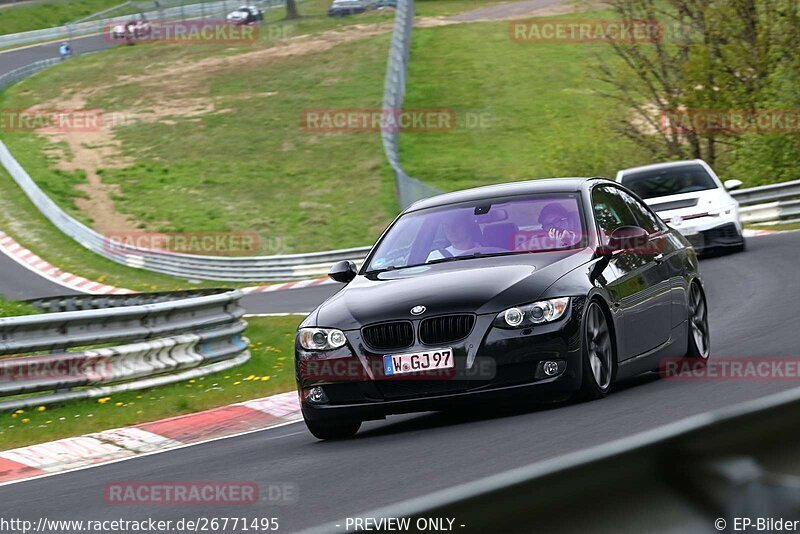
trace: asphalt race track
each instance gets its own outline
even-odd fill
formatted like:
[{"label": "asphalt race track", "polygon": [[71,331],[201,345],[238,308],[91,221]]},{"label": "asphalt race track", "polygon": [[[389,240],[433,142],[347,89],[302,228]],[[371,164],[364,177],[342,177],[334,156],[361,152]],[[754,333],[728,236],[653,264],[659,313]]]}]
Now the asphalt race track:
[{"label": "asphalt race track", "polygon": [[[0,73],[4,73],[40,60],[58,57],[58,50],[60,41],[36,45],[25,46],[0,53]],[[98,34],[73,39],[69,41],[72,47],[73,55],[77,55],[102,50],[116,45],[105,36]]]},{"label": "asphalt race track", "polygon": [[[343,442],[318,442],[300,423],[90,469],[20,483],[0,489],[2,508],[34,522],[40,517],[51,519],[173,519],[204,517],[279,517],[281,531],[294,531],[332,521],[530,463],[554,457],[669,423],[687,416],[733,404],[796,386],[790,381],[754,382],[683,382],[662,380],[648,375],[623,384],[609,398],[589,403],[533,407],[515,411],[488,410],[471,414],[419,414],[366,423],[355,439]],[[800,249],[800,231],[750,238],[747,252],[701,261],[711,312],[713,357],[791,358],[797,355],[800,339],[796,321],[800,291],[796,251]],[[126,481],[176,481],[215,480],[256,482],[262,489],[270,484],[294,483],[300,493],[296,504],[225,507],[108,505],[103,498],[106,483]],[[292,291],[253,296],[252,301],[267,307],[278,306]],[[322,287],[306,293],[303,300],[318,291],[321,299],[331,289]]]}]

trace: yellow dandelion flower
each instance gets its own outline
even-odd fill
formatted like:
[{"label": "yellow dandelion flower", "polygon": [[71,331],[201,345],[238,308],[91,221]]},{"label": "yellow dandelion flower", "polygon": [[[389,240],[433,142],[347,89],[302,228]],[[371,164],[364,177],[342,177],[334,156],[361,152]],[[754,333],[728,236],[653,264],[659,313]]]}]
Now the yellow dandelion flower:
[{"label": "yellow dandelion flower", "polygon": [[24,413],[24,410],[20,409],[19,409],[14,412],[16,414],[20,414]]},{"label": "yellow dandelion flower", "polygon": [[241,383],[241,381],[237,381],[232,385],[240,385]]},{"label": "yellow dandelion flower", "polygon": [[30,419],[28,418],[25,418],[21,419],[21,422],[25,424],[26,423],[30,422]]},{"label": "yellow dandelion flower", "polygon": [[109,397],[102,397],[104,398],[99,398],[97,401],[98,403],[103,404],[107,403],[107,402],[112,399]]},{"label": "yellow dandelion flower", "polygon": [[270,380],[271,377],[269,376],[268,376],[261,377],[260,381],[266,381]]},{"label": "yellow dandelion flower", "polygon": [[37,406],[37,411],[42,412],[46,410],[46,407],[44,406],[39,406],[38,408]]},{"label": "yellow dandelion flower", "polygon": [[119,407],[124,406],[124,403],[122,402],[118,402],[114,404],[116,405],[115,406]]}]

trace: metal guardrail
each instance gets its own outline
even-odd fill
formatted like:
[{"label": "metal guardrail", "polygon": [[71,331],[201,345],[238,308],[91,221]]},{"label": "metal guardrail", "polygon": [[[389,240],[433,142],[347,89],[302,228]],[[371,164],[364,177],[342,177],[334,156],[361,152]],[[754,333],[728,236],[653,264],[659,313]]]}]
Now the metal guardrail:
[{"label": "metal guardrail", "polygon": [[743,223],[770,224],[782,221],[794,221],[800,218],[800,180],[767,185],[736,191],[731,193],[740,203],[741,207],[740,212]]},{"label": "metal guardrail", "polygon": [[4,89],[4,88],[20,81],[36,73],[60,62],[60,58],[51,58],[49,59],[41,60],[12,70],[4,74],[0,75],[0,90]]},{"label": "metal guardrail", "polygon": [[246,327],[239,301],[243,295],[239,290],[206,290],[199,292],[177,292],[95,297],[91,296],[39,299],[30,302],[50,313],[0,319],[0,356],[14,356],[0,359],[0,396],[38,394],[0,401],[0,410],[8,410],[81,398],[91,398],[119,391],[152,387],[212,373],[239,365],[249,359],[248,342],[242,335]]},{"label": "metal guardrail", "polygon": [[305,533],[359,532],[351,518],[370,518],[373,523],[382,518],[408,518],[411,526],[407,531],[422,530],[417,522],[441,519],[443,525],[454,519],[451,531],[520,533],[541,532],[648,532],[653,533],[739,531],[783,532],[784,528],[735,527],[737,518],[771,518],[789,521],[800,519],[800,482],[796,450],[800,441],[800,389],[794,389],[716,411],[697,415],[632,436],[419,497],[381,509],[362,512]]},{"label": "metal guardrail", "polygon": [[[401,112],[405,96],[410,47],[414,18],[414,0],[398,0],[384,86],[382,109],[384,116],[392,116]],[[439,194],[444,192],[436,188],[406,174],[399,162],[399,132],[397,128],[383,126],[381,134],[385,154],[395,174],[398,201],[403,210],[418,200]]]},{"label": "metal guardrail", "polygon": [[68,214],[47,196],[10,153],[4,144],[0,141],[0,162],[41,213],[59,229],[88,249],[108,259],[127,266],[185,278],[241,282],[250,282],[303,279],[325,274],[332,263],[342,260],[362,261],[371,247],[364,247],[304,254],[242,257],[222,257],[186,254],[144,249],[124,244],[110,243],[108,239]]}]

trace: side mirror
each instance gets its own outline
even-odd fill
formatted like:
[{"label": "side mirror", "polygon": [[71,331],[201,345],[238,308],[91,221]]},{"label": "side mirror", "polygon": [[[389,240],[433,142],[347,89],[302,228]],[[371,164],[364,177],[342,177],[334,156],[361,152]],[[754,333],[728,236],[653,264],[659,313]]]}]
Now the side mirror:
[{"label": "side mirror", "polygon": [[335,281],[346,284],[353,280],[357,274],[357,269],[355,263],[349,260],[345,260],[336,263],[331,268],[328,274],[329,277]]},{"label": "side mirror", "polygon": [[740,188],[743,184],[744,183],[740,180],[734,179],[729,179],[731,180],[726,180],[723,184],[724,188],[729,191],[731,191]]},{"label": "side mirror", "polygon": [[649,234],[643,228],[636,226],[622,226],[613,231],[609,238],[608,244],[603,248],[605,253],[623,250],[641,251],[646,249],[649,241]]}]

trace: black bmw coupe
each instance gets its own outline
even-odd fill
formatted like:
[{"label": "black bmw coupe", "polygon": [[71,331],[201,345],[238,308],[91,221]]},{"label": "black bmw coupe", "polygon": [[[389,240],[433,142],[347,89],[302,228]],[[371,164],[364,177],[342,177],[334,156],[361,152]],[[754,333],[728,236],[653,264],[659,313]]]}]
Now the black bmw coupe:
[{"label": "black bmw coupe", "polygon": [[311,433],[322,440],[353,437],[364,420],[381,419],[390,414],[446,409],[463,404],[496,400],[558,399],[575,395],[588,400],[605,396],[618,379],[658,369],[667,360],[689,357],[703,361],[709,357],[709,332],[706,300],[695,253],[685,238],[662,222],[646,204],[624,187],[604,178],[563,178],[501,184],[446,194],[414,203],[391,224],[371,250],[360,270],[348,260],[332,266],[330,277],[347,285],[311,313],[300,325],[296,339],[295,370],[304,419]]}]

